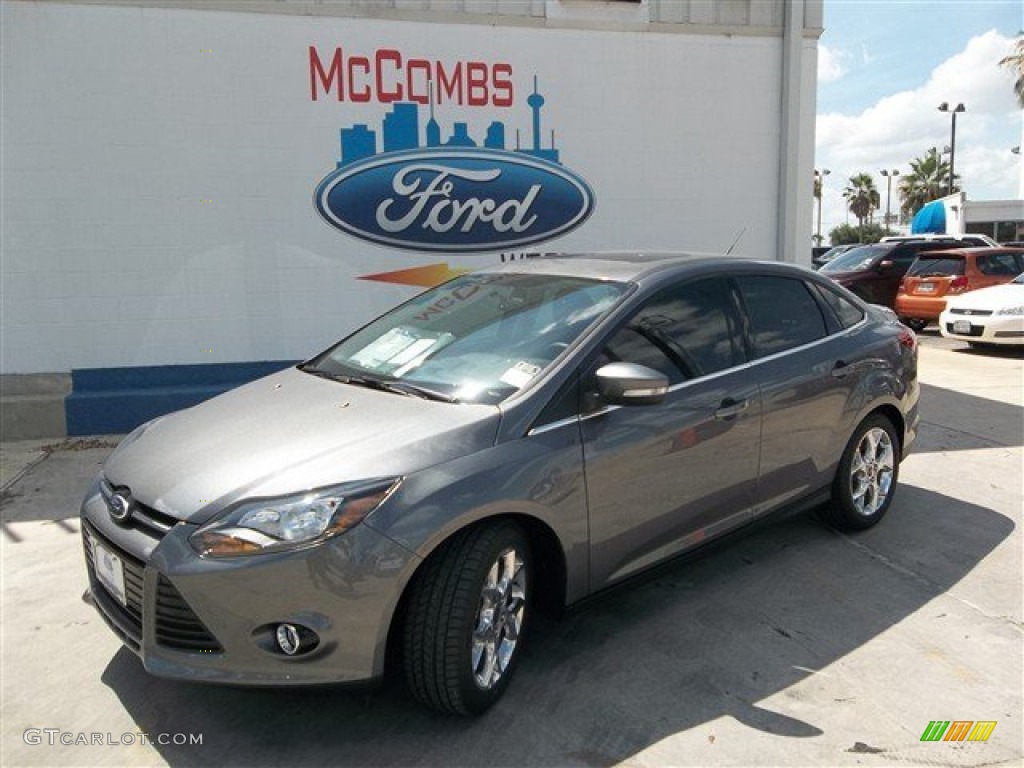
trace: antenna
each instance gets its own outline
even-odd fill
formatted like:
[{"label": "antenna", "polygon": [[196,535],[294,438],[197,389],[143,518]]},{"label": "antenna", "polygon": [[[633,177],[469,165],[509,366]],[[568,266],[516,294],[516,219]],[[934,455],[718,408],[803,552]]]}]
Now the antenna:
[{"label": "antenna", "polygon": [[726,255],[731,255],[734,249],[739,242],[749,225],[745,225],[740,231],[726,253]]}]

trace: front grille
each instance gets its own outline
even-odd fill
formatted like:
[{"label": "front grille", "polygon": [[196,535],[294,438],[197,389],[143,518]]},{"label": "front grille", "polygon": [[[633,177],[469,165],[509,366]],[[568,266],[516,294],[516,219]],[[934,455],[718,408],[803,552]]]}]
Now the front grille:
[{"label": "front grille", "polygon": [[946,328],[947,332],[958,336],[979,337],[983,335],[984,331],[984,326],[976,325],[972,324],[969,331],[967,333],[954,331],[954,323],[947,323]]},{"label": "front grille", "polygon": [[132,524],[144,529],[158,538],[161,538],[175,526],[180,520],[160,512],[150,507],[136,503],[131,520]]},{"label": "front grille", "polygon": [[182,596],[169,580],[160,574],[157,584],[156,619],[155,633],[157,643],[174,649],[192,652],[219,653],[224,650],[195,614]]},{"label": "front grille", "polygon": [[992,315],[992,310],[968,309],[964,309],[952,308],[949,310],[950,314],[983,317]]},{"label": "front grille", "polygon": [[[83,542],[93,599],[99,609],[118,634],[137,650],[141,646],[144,585],[144,565],[139,561],[116,546],[98,533],[92,525],[83,520]],[[94,553],[89,540],[90,535],[119,558],[123,563],[126,604],[122,605],[119,600],[108,592],[99,582],[95,572]]]},{"label": "front grille", "polygon": [[[84,548],[93,602],[111,627],[130,647],[137,651],[141,648],[143,635],[145,579],[145,565],[100,534],[93,525],[83,519],[82,524]],[[221,653],[223,648],[196,615],[183,597],[168,579],[161,574],[156,581],[155,622],[154,635],[158,644],[175,650],[196,653]],[[89,540],[90,536],[120,559],[123,565],[126,603],[122,605],[100,582],[96,576],[93,549]]]},{"label": "front grille", "polygon": [[[134,500],[130,517],[125,521],[117,523],[127,528],[137,528],[159,540],[176,525],[181,521],[179,519]],[[108,480],[103,479],[100,486],[101,495],[109,507],[111,497],[116,489]]]}]

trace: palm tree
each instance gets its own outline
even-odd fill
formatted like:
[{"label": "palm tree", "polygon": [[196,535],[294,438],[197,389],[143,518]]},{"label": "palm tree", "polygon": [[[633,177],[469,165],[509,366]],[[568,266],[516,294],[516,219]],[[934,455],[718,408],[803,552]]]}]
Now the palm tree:
[{"label": "palm tree", "polygon": [[[899,190],[901,201],[901,211],[908,219],[929,202],[944,196],[949,186],[949,164],[939,153],[937,148],[933,147],[928,150],[924,156],[910,161],[910,172],[900,177]],[[954,191],[958,190],[954,185]]]},{"label": "palm tree", "polygon": [[844,189],[843,196],[846,200],[849,210],[857,217],[862,234],[866,219],[871,218],[873,211],[880,205],[880,196],[875,186],[872,176],[862,172],[850,177],[848,186]]},{"label": "palm tree", "polygon": [[1013,51],[999,62],[1000,65],[1007,67],[1016,78],[1014,85],[1014,89],[1019,105],[1024,109],[1024,36],[1015,41]]}]

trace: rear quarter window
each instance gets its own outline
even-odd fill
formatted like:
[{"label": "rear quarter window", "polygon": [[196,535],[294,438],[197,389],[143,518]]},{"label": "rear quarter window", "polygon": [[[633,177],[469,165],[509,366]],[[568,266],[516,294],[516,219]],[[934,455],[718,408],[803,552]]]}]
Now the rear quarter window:
[{"label": "rear quarter window", "polygon": [[829,288],[814,283],[814,288],[819,294],[824,302],[829,308],[842,328],[850,328],[858,323],[865,317],[861,309],[844,297]]},{"label": "rear quarter window", "polygon": [[987,276],[1013,277],[1019,273],[1019,256],[1009,253],[999,253],[995,254],[977,254],[976,259],[976,265],[980,273]]}]

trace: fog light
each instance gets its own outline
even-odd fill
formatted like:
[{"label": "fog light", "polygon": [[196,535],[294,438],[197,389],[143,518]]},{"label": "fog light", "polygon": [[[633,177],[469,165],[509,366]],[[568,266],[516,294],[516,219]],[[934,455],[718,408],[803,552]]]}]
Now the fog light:
[{"label": "fog light", "polygon": [[274,625],[265,625],[262,629],[264,641],[260,644],[267,650],[280,653],[290,657],[298,656],[309,653],[318,647],[320,639],[315,631],[303,625],[288,623],[281,623]]},{"label": "fog light", "polygon": [[281,624],[277,626],[276,635],[278,646],[283,653],[290,656],[296,655],[301,647],[301,640],[299,631],[294,625],[288,624]]}]

